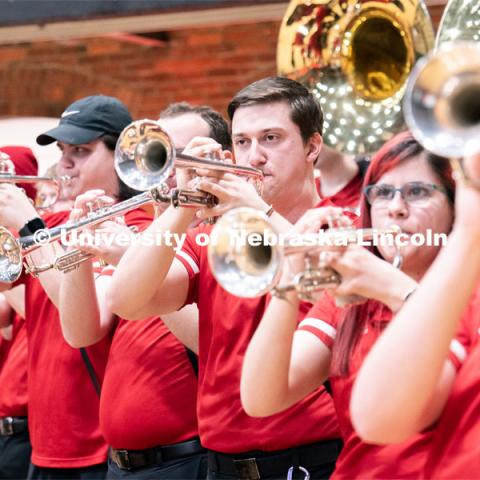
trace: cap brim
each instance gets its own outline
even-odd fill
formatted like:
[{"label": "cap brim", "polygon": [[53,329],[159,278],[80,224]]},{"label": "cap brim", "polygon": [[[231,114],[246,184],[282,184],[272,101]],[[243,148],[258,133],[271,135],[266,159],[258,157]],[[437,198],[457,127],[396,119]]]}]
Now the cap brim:
[{"label": "cap brim", "polygon": [[70,124],[62,124],[38,136],[36,142],[40,145],[47,145],[59,140],[67,144],[77,145],[89,143],[101,136],[104,132],[95,131],[83,128]]}]

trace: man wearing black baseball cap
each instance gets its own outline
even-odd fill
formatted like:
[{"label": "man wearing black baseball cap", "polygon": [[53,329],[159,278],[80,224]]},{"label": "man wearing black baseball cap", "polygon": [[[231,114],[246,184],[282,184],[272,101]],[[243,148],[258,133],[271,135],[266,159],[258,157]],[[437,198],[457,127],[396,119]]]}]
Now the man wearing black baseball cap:
[{"label": "man wearing black baseball cap", "polygon": [[118,135],[132,120],[130,113],[124,104],[119,100],[113,97],[98,95],[83,98],[72,103],[62,114],[58,126],[42,134],[37,137],[37,143],[41,145],[47,145],[57,141],[76,145],[89,143],[97,139],[106,134],[114,134]]},{"label": "man wearing black baseball cap", "polygon": [[57,175],[70,177],[70,181],[64,186],[64,196],[73,200],[80,194],[88,190],[101,188],[108,195],[119,200],[124,200],[137,192],[126,186],[117,176],[113,166],[113,154],[116,142],[122,130],[133,120],[126,106],[117,98],[100,95],[95,95],[80,99],[71,104],[62,114],[58,126],[38,136],[37,143],[41,145],[46,145],[56,141],[62,155],[57,168]]},{"label": "man wearing black baseball cap", "polygon": [[[108,447],[99,429],[99,386],[102,381],[109,350],[109,339],[105,339],[81,351],[68,345],[63,338],[57,306],[59,295],[59,272],[47,271],[34,278],[24,273],[14,285],[25,284],[28,349],[29,429],[32,446],[31,467],[27,479],[86,479],[97,480],[105,477]],[[58,126],[37,137],[38,144],[45,145],[56,141],[61,153],[57,173],[72,178],[64,188],[65,197],[73,200],[80,194],[92,189],[100,189],[117,200],[128,198],[131,194],[114,171],[114,149],[120,133],[132,120],[126,106],[116,98],[98,95],[78,100],[69,106],[62,115]],[[54,227],[68,220],[70,211],[47,213],[41,218],[21,190],[11,185],[1,185],[0,190],[0,223],[25,235],[31,234],[45,226]],[[50,248],[35,253],[51,256]],[[149,218],[146,213],[138,213],[136,217]],[[10,288],[11,284],[2,284],[0,290]]]}]

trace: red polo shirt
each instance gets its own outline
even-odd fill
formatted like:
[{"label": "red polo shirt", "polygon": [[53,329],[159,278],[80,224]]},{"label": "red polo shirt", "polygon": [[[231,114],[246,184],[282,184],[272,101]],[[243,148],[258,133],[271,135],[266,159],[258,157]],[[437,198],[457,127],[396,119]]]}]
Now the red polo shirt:
[{"label": "red polo shirt", "polygon": [[[26,326],[28,341],[29,428],[32,447],[32,463],[40,467],[63,468],[78,468],[106,462],[107,446],[100,432],[98,421],[99,400],[79,350],[69,346],[63,338],[57,309],[49,299],[43,289],[39,280],[29,275],[23,274],[18,283],[24,283],[26,288]],[[105,340],[87,349],[89,355],[98,377],[102,380],[108,353],[109,341]],[[44,219],[49,228],[65,222],[68,218],[69,212],[45,214]]]},{"label": "red polo shirt", "polygon": [[7,357],[9,349],[10,349],[11,342],[7,340],[2,336],[4,335],[0,335],[0,372],[3,367],[5,361]]},{"label": "red polo shirt", "polygon": [[[39,280],[24,273],[18,282],[26,285],[26,324],[28,343],[29,428],[32,447],[32,463],[40,467],[63,468],[77,468],[98,464],[106,461],[108,447],[100,432],[99,421],[99,399],[81,355],[80,350],[70,347],[63,338],[57,309],[46,295]],[[102,382],[109,351],[110,337],[105,339],[86,349],[98,378]],[[44,219],[49,228],[64,223],[68,218],[69,212],[45,214]],[[131,225],[146,221],[147,214],[139,209],[126,214],[126,224]]]},{"label": "red polo shirt", "polygon": [[120,320],[114,334],[102,390],[100,406],[100,423],[105,439],[113,448],[138,450],[185,441],[198,435],[196,413],[197,380],[192,366],[187,356],[185,348],[173,335],[159,318],[155,317],[138,321]]},{"label": "red polo shirt", "polygon": [[321,177],[317,177],[315,180],[318,192],[322,198],[322,200],[329,200],[336,206],[346,208],[353,208],[355,209],[359,207],[360,199],[362,193],[363,177],[358,172],[345,186],[333,195],[324,197],[321,192]]},{"label": "red polo shirt", "polygon": [[12,328],[12,340],[8,341],[2,338],[2,347],[6,346],[7,354],[0,372],[0,418],[9,416],[16,417],[22,417],[27,416],[28,406],[27,381],[27,338],[25,324],[24,320],[16,313],[13,321]]},{"label": "red polo shirt", "polygon": [[189,232],[183,250],[177,253],[176,257],[185,267],[189,276],[189,292],[187,303],[197,302],[200,314],[199,349],[199,381],[198,412],[199,430],[202,443],[208,449],[226,453],[240,453],[254,450],[274,451],[339,437],[338,426],[331,398],[323,387],[312,393],[307,398],[285,411],[267,418],[251,418],[244,412],[240,399],[240,377],[243,360],[247,346],[264,313],[267,297],[244,299],[233,296],[222,289],[211,273],[207,259],[207,249],[196,242],[197,234],[209,235],[212,227],[202,225]]},{"label": "red polo shirt", "polygon": [[[100,424],[102,433],[108,444],[117,449],[139,450],[182,442],[198,435],[196,412],[197,378],[185,348],[169,330],[159,317],[152,317],[138,321],[117,320],[115,328],[101,393],[100,406]],[[152,218],[148,217],[142,222],[137,221],[136,225],[141,232],[150,225]],[[99,271],[102,275],[111,276],[115,267],[108,266]]]},{"label": "red polo shirt", "polygon": [[[361,314],[367,316],[367,325],[351,358],[349,374],[345,377],[330,376],[334,401],[344,442],[344,446],[338,459],[332,479],[368,478],[373,479],[400,478],[405,479],[418,478],[423,467],[433,434],[432,430],[425,431],[400,444],[381,446],[365,443],[357,435],[352,425],[349,410],[352,387],[363,360],[381,333],[392,317],[391,311],[385,306],[377,302],[369,301],[363,307]],[[300,324],[299,330],[306,331],[314,335],[328,347],[332,348],[336,335],[337,327],[342,319],[343,311],[335,305],[333,298],[329,293],[325,293]],[[458,338],[452,342],[450,359],[458,368],[464,359],[466,352],[463,335],[459,334]]]},{"label": "red polo shirt", "polygon": [[477,298],[476,304],[471,309],[471,319],[469,331],[469,352],[467,358],[459,370],[448,401],[438,423],[426,463],[422,478],[431,479],[429,478],[441,479],[480,478],[480,383],[480,305]]}]

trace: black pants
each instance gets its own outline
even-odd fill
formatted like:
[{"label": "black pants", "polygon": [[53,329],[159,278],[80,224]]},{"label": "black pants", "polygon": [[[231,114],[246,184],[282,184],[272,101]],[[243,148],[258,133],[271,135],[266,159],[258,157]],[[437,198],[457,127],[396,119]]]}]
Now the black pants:
[{"label": "black pants", "polygon": [[133,470],[126,470],[120,469],[110,458],[108,462],[108,468],[107,479],[111,480],[116,479],[131,479],[154,480],[203,480],[206,478],[207,464],[207,459],[206,454],[199,454],[163,462],[162,464],[150,467]]},{"label": "black pants", "polygon": [[30,463],[31,447],[28,430],[24,432],[15,434],[11,436],[0,436],[0,479],[26,479]]},{"label": "black pants", "polygon": [[31,464],[28,474],[27,480],[103,480],[106,478],[107,466],[106,462],[101,464],[86,467],[72,468],[53,468],[39,467]]},{"label": "black pants", "polygon": [[274,452],[249,452],[232,455],[226,455],[213,452],[208,452],[209,464],[207,480],[231,480],[236,479],[247,480],[270,480],[279,479],[286,480],[290,469],[293,466],[291,479],[300,480],[305,479],[308,472],[310,480],[322,480],[330,477],[335,467],[335,463],[343,443],[339,440],[330,440]]}]

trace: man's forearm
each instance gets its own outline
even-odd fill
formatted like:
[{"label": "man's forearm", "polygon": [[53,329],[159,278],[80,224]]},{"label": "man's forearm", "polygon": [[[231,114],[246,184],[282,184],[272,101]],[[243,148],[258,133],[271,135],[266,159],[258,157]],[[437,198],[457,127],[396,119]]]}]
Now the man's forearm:
[{"label": "man's forearm", "polygon": [[136,312],[149,303],[161,286],[171,266],[175,253],[174,246],[165,241],[165,233],[184,235],[194,216],[194,211],[187,209],[176,209],[170,207],[146,229],[129,248],[120,261],[114,274],[108,295],[110,307],[115,314],[127,318],[134,318]]},{"label": "man's forearm", "polygon": [[65,339],[72,347],[81,347],[89,345],[96,342],[100,336],[100,317],[91,262],[87,261],[79,266],[76,271],[65,274],[61,281],[59,289],[59,309],[62,332]]}]

